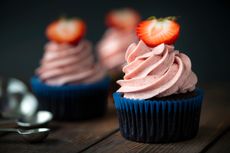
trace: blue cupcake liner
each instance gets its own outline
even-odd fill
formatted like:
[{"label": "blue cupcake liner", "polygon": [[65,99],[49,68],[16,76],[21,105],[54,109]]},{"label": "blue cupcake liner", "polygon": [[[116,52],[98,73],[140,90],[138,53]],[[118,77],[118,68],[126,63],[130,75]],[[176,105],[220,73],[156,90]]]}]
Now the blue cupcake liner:
[{"label": "blue cupcake liner", "polygon": [[110,79],[106,77],[99,81],[91,84],[68,85],[58,86],[51,86],[46,84],[41,81],[38,77],[34,76],[31,80],[31,84],[32,90],[38,99],[39,101],[39,109],[43,110],[47,110],[53,113],[54,119],[59,120],[81,120],[88,119],[101,116],[105,114],[106,109],[107,105],[107,101],[108,91]]},{"label": "blue cupcake liner", "polygon": [[120,132],[126,139],[139,142],[150,143],[165,143],[186,140],[195,137],[198,131],[199,127],[200,116],[201,108],[203,97],[203,91],[200,89],[195,89],[196,97],[173,100],[150,100],[130,99],[122,97],[121,93],[117,93],[117,92],[113,94],[114,99],[120,126]]}]

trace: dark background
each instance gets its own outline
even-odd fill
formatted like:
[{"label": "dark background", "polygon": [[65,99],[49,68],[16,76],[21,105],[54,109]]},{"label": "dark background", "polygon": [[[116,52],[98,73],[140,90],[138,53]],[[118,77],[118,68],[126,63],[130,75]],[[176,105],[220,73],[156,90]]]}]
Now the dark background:
[{"label": "dark background", "polygon": [[229,30],[230,26],[229,17],[230,6],[225,1],[189,2],[185,0],[180,2],[176,1],[150,0],[91,0],[59,1],[55,0],[37,1],[18,1],[8,0],[0,2],[0,76],[9,77],[16,77],[28,81],[33,74],[43,53],[43,47],[47,40],[44,34],[45,29],[48,23],[64,14],[70,16],[77,16],[87,21],[88,29],[86,38],[90,40],[95,44],[101,37],[106,27],[104,25],[104,16],[107,11],[113,8],[127,7],[128,6],[137,9],[141,14],[143,19],[153,15],[160,17],[170,16],[175,15],[180,17],[178,21],[181,25],[181,31],[180,36],[176,44],[176,48],[184,52],[190,56],[193,65],[193,69],[198,75],[200,82],[210,82],[229,81],[230,77],[229,59],[230,51],[230,34]]}]

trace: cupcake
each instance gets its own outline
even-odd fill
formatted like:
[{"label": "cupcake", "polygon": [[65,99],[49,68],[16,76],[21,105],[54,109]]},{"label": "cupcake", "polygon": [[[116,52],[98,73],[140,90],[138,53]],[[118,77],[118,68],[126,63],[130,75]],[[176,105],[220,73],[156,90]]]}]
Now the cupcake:
[{"label": "cupcake", "polygon": [[135,28],[138,23],[140,19],[140,17],[138,13],[134,10],[129,8],[122,8],[124,9],[119,9],[110,11],[107,15],[106,18],[106,25],[109,27],[105,32],[100,42],[98,43],[97,48],[98,58],[102,66],[104,66],[107,71],[112,78],[114,80],[118,80],[117,79],[122,77],[121,67],[125,62],[125,52],[130,43],[135,42],[139,41],[138,40],[135,34]]},{"label": "cupcake", "polygon": [[53,22],[47,27],[46,34],[50,41],[45,46],[45,53],[40,63],[40,67],[36,70],[36,75],[31,80],[32,89],[39,101],[39,108],[45,110],[51,111],[53,114],[55,119],[60,120],[79,120],[102,116],[106,110],[108,89],[109,83],[109,78],[105,75],[105,71],[101,68],[100,64],[96,62],[92,52],[92,45],[87,39],[83,39],[86,29],[85,23],[79,19],[60,19]]},{"label": "cupcake", "polygon": [[171,17],[158,19],[154,18],[141,22],[137,28],[137,34],[141,40],[137,43],[139,44],[133,43],[127,49],[125,57],[127,63],[123,68],[124,75],[123,79],[116,81],[121,86],[113,95],[118,116],[121,134],[128,140],[147,143],[164,143],[186,140],[194,137],[198,133],[202,100],[203,98],[203,91],[196,87],[197,81],[197,75],[192,71],[190,58],[183,53],[175,49],[173,45],[179,35],[180,25]]}]

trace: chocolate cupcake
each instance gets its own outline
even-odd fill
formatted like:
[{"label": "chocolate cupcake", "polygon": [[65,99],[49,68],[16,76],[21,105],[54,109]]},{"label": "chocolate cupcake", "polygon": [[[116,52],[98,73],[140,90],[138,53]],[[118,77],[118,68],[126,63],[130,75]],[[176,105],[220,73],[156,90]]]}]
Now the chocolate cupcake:
[{"label": "chocolate cupcake", "polygon": [[[118,80],[117,82],[121,87],[113,95],[118,116],[121,134],[127,139],[139,142],[150,143],[172,142],[186,140],[194,137],[198,133],[201,108],[203,96],[203,91],[196,87],[197,81],[197,77],[191,68],[191,62],[188,56],[174,49],[173,43],[174,43],[179,33],[179,24],[170,18],[163,19],[153,19],[144,21],[137,27],[137,33],[141,39],[138,44],[134,43],[130,45],[126,52],[126,58],[127,64],[123,67],[123,71],[125,74],[123,80]],[[150,33],[142,33],[143,31],[147,32],[146,28],[152,32]]]},{"label": "chocolate cupcake", "polygon": [[32,89],[39,101],[40,109],[51,111],[54,115],[54,119],[61,120],[75,120],[88,119],[101,116],[105,113],[106,109],[109,83],[109,79],[105,74],[105,72],[97,62],[96,62],[92,52],[92,44],[87,40],[82,38],[85,32],[85,24],[82,20],[76,19],[61,19],[50,24],[47,29],[47,35],[50,41],[45,45],[45,53],[41,61],[41,65],[36,71],[36,75],[31,80]]},{"label": "chocolate cupcake", "polygon": [[107,70],[107,72],[111,78],[112,81],[111,88],[112,91],[117,91],[118,87],[115,83],[115,81],[122,78],[123,76],[121,69],[121,68],[125,62],[125,52],[130,43],[135,42],[139,41],[138,40],[137,36],[135,34],[135,28],[139,21],[140,21],[140,17],[138,12],[133,9],[129,8],[121,8],[123,9],[118,9],[112,10],[106,14],[106,24],[108,27],[104,34],[102,38],[97,45],[97,52],[99,61],[103,67]]}]

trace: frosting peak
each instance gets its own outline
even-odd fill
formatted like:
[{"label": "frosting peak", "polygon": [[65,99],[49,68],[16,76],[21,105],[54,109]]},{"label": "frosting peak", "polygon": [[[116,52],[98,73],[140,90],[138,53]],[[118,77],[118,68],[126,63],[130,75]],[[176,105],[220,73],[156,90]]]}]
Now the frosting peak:
[{"label": "frosting peak", "polygon": [[137,38],[134,31],[125,31],[119,30],[112,28],[111,28],[107,30],[102,39],[99,43],[97,47],[98,54],[102,65],[108,70],[110,70],[119,67],[120,70],[120,68],[125,62],[125,57],[124,59],[125,53],[125,52],[127,48],[131,42],[136,42],[137,40]]},{"label": "frosting peak", "polygon": [[63,44],[59,44],[54,42],[49,42],[45,47],[45,53],[42,60],[41,61],[41,65],[37,70],[36,72],[39,76],[41,80],[50,85],[76,84],[83,83],[89,83],[97,81],[103,77],[104,76],[104,72],[95,61],[92,52],[92,46],[90,42],[86,40],[83,40],[76,45]]},{"label": "frosting peak", "polygon": [[125,74],[124,79],[116,82],[121,86],[118,92],[124,93],[124,97],[129,98],[142,99],[146,99],[154,97],[162,97],[170,95],[179,93],[183,93],[194,90],[197,82],[197,77],[191,69],[191,62],[188,56],[176,50],[174,50],[174,46],[171,45],[161,44],[153,48],[149,48],[141,39],[138,44],[132,43],[128,48],[126,52],[125,58],[128,64],[123,67],[123,71]]}]

